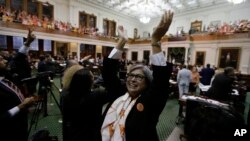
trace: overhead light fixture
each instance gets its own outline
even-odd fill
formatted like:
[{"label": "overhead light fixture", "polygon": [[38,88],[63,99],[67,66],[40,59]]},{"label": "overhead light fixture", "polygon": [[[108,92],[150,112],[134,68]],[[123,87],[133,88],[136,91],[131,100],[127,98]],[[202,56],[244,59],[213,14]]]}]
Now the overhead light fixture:
[{"label": "overhead light fixture", "polygon": [[140,19],[140,23],[141,22],[145,24],[146,24],[150,22],[150,17],[145,16],[141,16],[143,17],[140,17],[139,21]]},{"label": "overhead light fixture", "polygon": [[191,5],[196,4],[196,1],[194,0],[186,2],[189,4],[187,5]]},{"label": "overhead light fixture", "polygon": [[141,22],[144,24],[150,23],[149,22],[151,18],[148,16],[147,17],[147,13],[150,12],[147,10],[151,8],[148,0],[145,0],[144,3],[143,8],[144,6],[144,14],[141,14],[143,15],[139,18],[140,22]]},{"label": "overhead light fixture", "polygon": [[175,4],[179,1],[176,0],[170,0],[171,3]]},{"label": "overhead light fixture", "polygon": [[178,8],[182,8],[183,7],[182,4],[179,4],[175,6]]},{"label": "overhead light fixture", "polygon": [[245,0],[228,0],[228,2],[235,4],[239,4],[243,2],[245,2]]},{"label": "overhead light fixture", "polygon": [[[106,0],[108,3],[108,5],[111,5],[111,2],[114,3],[112,6],[117,10],[130,15],[133,17],[138,19],[138,22],[145,24],[149,23],[151,19],[156,18],[162,15],[163,11],[167,10],[165,9],[173,10],[168,2],[170,0]],[[181,0],[172,0],[170,1],[178,2]]]}]

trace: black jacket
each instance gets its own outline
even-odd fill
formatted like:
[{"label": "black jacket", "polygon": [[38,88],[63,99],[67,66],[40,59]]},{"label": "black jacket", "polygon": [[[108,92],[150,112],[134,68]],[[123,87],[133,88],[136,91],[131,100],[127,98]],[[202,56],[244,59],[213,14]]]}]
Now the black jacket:
[{"label": "black jacket", "polygon": [[17,85],[19,86],[21,85],[21,81],[22,79],[31,77],[31,69],[30,65],[28,61],[27,55],[18,52],[16,55],[11,61],[9,65],[10,65],[10,70],[12,74],[13,75],[15,76],[12,81],[13,82]]},{"label": "black jacket", "polygon": [[[100,131],[103,119],[102,110],[104,104],[108,102],[112,103],[115,99],[121,95],[121,93],[106,93],[105,91],[99,89],[89,92],[86,94],[82,94],[83,97],[73,98],[68,90],[63,90],[61,101],[63,120],[63,141],[101,141],[101,133]],[[120,86],[118,78],[114,77],[114,72],[118,72],[118,61],[115,61],[116,66],[113,71],[110,71],[109,66],[104,66],[104,70],[103,72],[104,76],[110,76],[108,82],[115,87]]]},{"label": "black jacket", "polygon": [[16,94],[7,87],[1,83],[0,84],[0,140],[19,141],[27,141],[28,126],[27,115],[27,111],[21,111],[17,114],[12,117],[8,112],[10,109],[20,104],[21,102]]},{"label": "black jacket", "polygon": [[233,85],[233,79],[227,76],[223,73],[219,73],[221,74],[217,74],[214,79],[212,83],[212,85],[207,92],[207,96],[213,99],[221,101],[226,101],[230,100],[230,96],[232,91]]},{"label": "black jacket", "polygon": [[[154,79],[149,90],[144,92],[137,100],[135,104],[128,115],[126,120],[125,127],[126,141],[159,141],[158,137],[156,127],[159,117],[161,113],[165,106],[168,96],[169,81],[172,70],[172,64],[168,64],[167,66],[152,66]],[[103,75],[104,82],[106,89],[108,93],[114,93],[125,94],[123,87],[120,82],[116,82],[118,78],[117,72],[113,72],[113,74],[108,76],[104,74]],[[104,66],[111,68],[113,68],[117,65],[114,60],[110,59],[104,59]],[[109,69],[110,72],[113,69]],[[139,106],[144,108],[138,108]],[[109,95],[115,95],[111,94]]]}]

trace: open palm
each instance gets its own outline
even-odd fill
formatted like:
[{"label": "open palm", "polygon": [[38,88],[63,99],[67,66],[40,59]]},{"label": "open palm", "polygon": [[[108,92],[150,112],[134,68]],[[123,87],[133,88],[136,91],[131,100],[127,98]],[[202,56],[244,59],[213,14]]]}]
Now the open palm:
[{"label": "open palm", "polygon": [[152,35],[152,43],[160,41],[161,39],[165,34],[167,32],[172,21],[173,15],[173,11],[172,13],[169,9],[168,11],[165,11],[162,17],[160,22],[154,31]]}]

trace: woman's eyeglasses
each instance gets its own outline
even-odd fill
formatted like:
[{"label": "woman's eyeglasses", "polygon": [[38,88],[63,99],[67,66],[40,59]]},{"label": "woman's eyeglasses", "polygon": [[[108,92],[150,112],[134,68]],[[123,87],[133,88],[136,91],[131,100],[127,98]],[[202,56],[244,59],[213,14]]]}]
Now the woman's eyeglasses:
[{"label": "woman's eyeglasses", "polygon": [[144,75],[140,74],[127,73],[126,77],[127,77],[128,80],[130,80],[134,78],[136,81],[141,81],[146,77]]}]

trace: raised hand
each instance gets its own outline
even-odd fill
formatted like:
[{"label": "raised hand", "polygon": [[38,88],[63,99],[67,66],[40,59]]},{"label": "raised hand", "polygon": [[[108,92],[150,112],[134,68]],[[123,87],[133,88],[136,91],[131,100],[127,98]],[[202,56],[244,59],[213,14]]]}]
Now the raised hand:
[{"label": "raised hand", "polygon": [[117,29],[119,37],[123,38],[127,40],[127,38],[128,38],[126,33],[123,27],[124,26],[118,26],[118,31]]},{"label": "raised hand", "polygon": [[34,31],[29,28],[26,42],[25,43],[25,44],[28,48],[30,44],[35,40],[36,36],[32,33]]},{"label": "raised hand", "polygon": [[124,26],[118,26],[118,30],[117,28],[118,32],[119,37],[120,37],[116,47],[116,49],[120,50],[124,50],[123,49],[128,39],[126,32],[123,27]]},{"label": "raised hand", "polygon": [[162,17],[160,22],[154,31],[152,35],[152,42],[151,40],[152,44],[153,44],[160,41],[163,36],[165,35],[169,28],[169,27],[171,24],[173,16],[173,11],[172,13],[169,9],[168,11],[165,11]]},{"label": "raised hand", "polygon": [[82,60],[82,61],[86,61],[90,59],[92,56],[93,55],[89,55],[85,56]]}]

